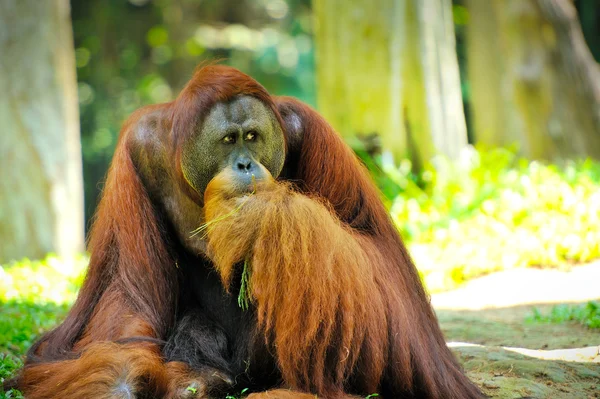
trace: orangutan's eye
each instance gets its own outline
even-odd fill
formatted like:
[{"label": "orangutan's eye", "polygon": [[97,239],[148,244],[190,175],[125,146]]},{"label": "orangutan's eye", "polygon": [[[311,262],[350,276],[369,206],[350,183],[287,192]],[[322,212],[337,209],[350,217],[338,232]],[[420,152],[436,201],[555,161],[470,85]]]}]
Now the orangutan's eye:
[{"label": "orangutan's eye", "polygon": [[255,141],[257,137],[257,133],[254,131],[247,131],[249,132],[245,133],[244,140],[247,141]]},{"label": "orangutan's eye", "polygon": [[229,134],[222,139],[223,143],[228,144],[233,144],[236,142],[236,138],[235,134]]}]

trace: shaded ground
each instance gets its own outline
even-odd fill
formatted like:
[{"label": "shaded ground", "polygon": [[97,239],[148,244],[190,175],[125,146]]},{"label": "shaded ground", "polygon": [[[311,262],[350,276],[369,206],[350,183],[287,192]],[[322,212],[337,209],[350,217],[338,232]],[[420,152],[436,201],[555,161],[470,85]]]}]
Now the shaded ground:
[{"label": "shaded ground", "polygon": [[[468,374],[492,398],[600,398],[600,331],[588,329],[577,323],[553,324],[542,324],[525,322],[535,306],[545,314],[556,303],[575,303],[600,298],[600,262],[575,268],[569,272],[530,269],[512,270],[491,275],[472,281],[455,291],[433,295],[432,302],[437,311],[441,326],[453,350],[460,358]],[[479,345],[461,344],[465,342]]]},{"label": "shaded ground", "polygon": [[461,360],[470,378],[480,386],[486,394],[492,398],[518,398],[583,399],[600,397],[600,364],[590,362],[574,362],[542,360],[525,356],[496,347],[461,347],[453,349]]}]

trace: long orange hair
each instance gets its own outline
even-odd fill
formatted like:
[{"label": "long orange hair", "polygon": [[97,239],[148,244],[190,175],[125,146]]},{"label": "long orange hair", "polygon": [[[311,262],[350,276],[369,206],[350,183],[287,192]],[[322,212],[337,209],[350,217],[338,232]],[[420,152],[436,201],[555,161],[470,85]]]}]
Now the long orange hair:
[{"label": "long orange hair", "polygon": [[[133,115],[123,127],[90,238],[91,259],[87,277],[76,302],[65,321],[33,346],[17,384],[29,398],[88,397],[93,398],[126,397],[143,393],[158,397],[181,397],[190,381],[207,381],[182,362],[165,362],[161,355],[161,343],[175,327],[181,275],[176,262],[181,248],[168,225],[172,223],[140,172],[141,163],[157,169],[175,183],[190,202],[204,207],[207,230],[208,253],[226,288],[231,286],[236,266],[246,261],[249,273],[248,296],[256,313],[255,325],[249,325],[271,350],[282,378],[281,389],[252,394],[253,398],[306,398],[309,393],[330,399],[377,392],[388,398],[476,398],[482,395],[464,374],[446,344],[416,270],[364,167],[324,119],[307,105],[290,98],[270,96],[260,84],[233,68],[211,65],[199,70],[174,102],[144,108]],[[228,191],[228,173],[215,177],[204,194],[195,192],[181,176],[180,151],[213,105],[240,95],[258,97],[274,114],[285,132],[287,148],[283,177],[258,184],[255,193],[241,198]],[[152,143],[164,143],[169,152],[154,160],[155,147],[139,156],[139,137],[148,137]]]}]

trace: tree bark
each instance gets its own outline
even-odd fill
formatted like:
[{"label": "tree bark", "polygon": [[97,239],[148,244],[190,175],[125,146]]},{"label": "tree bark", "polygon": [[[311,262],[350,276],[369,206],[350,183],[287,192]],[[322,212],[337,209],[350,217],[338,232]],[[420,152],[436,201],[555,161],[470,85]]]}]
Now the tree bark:
[{"label": "tree bark", "polygon": [[468,6],[471,16],[468,34],[468,59],[476,142],[492,145],[503,145],[518,142],[524,155],[536,159],[552,159],[589,156],[600,157],[600,73],[597,65],[585,42],[574,5],[568,0],[514,0],[482,2],[475,0],[468,0]]},{"label": "tree bark", "polygon": [[2,175],[0,182],[0,263],[23,257],[38,258],[52,251],[64,256],[83,249],[83,206],[81,158],[75,64],[69,4],[68,0],[2,0],[0,4],[0,99],[0,120],[2,124],[0,136],[0,168]]},{"label": "tree bark", "polygon": [[550,121],[551,135],[561,148],[566,147],[559,155],[573,155],[590,156],[600,159],[600,69],[586,43],[583,34],[576,10],[572,2],[567,0],[537,0],[537,4],[544,20],[551,25],[554,31],[554,41],[550,51],[550,59],[559,78],[556,85],[552,87],[554,97],[557,101],[556,111]]},{"label": "tree bark", "polygon": [[380,137],[384,150],[391,152],[398,159],[408,155],[418,164],[440,153],[454,159],[467,141],[455,44],[451,0],[386,0],[368,1],[318,0],[314,4],[317,68],[317,99],[320,112],[353,144],[359,137],[376,134]]},{"label": "tree bark", "polygon": [[503,6],[503,1],[495,0],[484,1],[476,0],[467,0],[466,4],[468,8],[470,17],[467,27],[467,68],[470,92],[470,106],[473,110],[472,119],[472,125],[477,143],[484,143],[490,146],[507,146],[519,141],[521,132],[520,121],[514,103],[506,93],[507,81],[505,55],[507,43],[505,37],[499,33],[503,30],[497,9]]}]

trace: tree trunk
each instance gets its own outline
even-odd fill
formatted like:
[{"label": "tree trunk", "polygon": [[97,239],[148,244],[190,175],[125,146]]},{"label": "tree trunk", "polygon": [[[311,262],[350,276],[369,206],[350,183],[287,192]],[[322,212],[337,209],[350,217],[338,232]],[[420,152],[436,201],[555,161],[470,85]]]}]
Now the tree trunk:
[{"label": "tree trunk", "polygon": [[319,0],[314,3],[317,52],[317,98],[319,109],[330,122],[352,143],[362,136],[377,134],[380,138],[384,149],[390,152],[398,159],[409,155],[418,164],[440,153],[452,158],[456,157],[467,141],[454,36],[451,0],[387,0],[367,1]]},{"label": "tree trunk", "polygon": [[585,41],[574,4],[568,0],[536,0],[543,19],[552,26],[554,33],[549,59],[552,60],[555,73],[558,77],[556,84],[552,86],[553,96],[557,101],[555,109],[550,120],[550,135],[561,150],[557,155],[566,156],[573,155],[590,156],[600,159],[600,69],[589,49]]},{"label": "tree trunk", "polygon": [[0,168],[2,175],[0,182],[0,262],[23,257],[38,258],[52,251],[64,256],[83,249],[83,207],[81,157],[74,53],[69,4],[68,0],[2,0],[0,4],[0,107]]},{"label": "tree trunk", "polygon": [[467,0],[466,2],[470,15],[469,22],[467,26],[467,69],[470,86],[470,106],[473,110],[472,119],[472,125],[477,143],[484,143],[491,146],[507,146],[520,140],[521,132],[520,121],[514,103],[506,93],[507,81],[505,56],[506,48],[506,39],[500,34],[502,28],[497,9],[504,6],[504,0]]},{"label": "tree trunk", "polygon": [[469,0],[468,5],[471,17],[468,39],[469,74],[472,90],[472,105],[477,142],[494,145],[503,145],[515,142],[521,144],[523,155],[536,159],[549,159],[591,156],[600,157],[600,74],[598,67],[585,42],[574,6],[570,0],[513,0],[484,2]]}]

